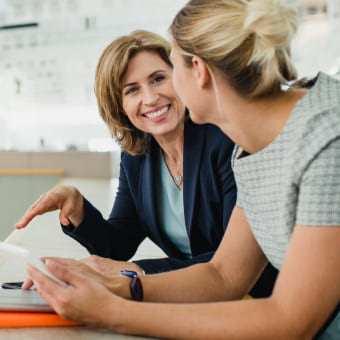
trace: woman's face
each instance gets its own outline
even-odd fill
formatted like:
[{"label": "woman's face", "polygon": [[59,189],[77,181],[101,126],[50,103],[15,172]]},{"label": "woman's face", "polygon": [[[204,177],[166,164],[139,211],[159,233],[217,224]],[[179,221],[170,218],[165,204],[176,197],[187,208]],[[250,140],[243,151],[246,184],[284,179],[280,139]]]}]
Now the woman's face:
[{"label": "woman's face", "polygon": [[214,105],[211,99],[211,96],[208,96],[207,91],[202,90],[197,77],[197,72],[193,68],[186,65],[182,55],[179,51],[177,45],[172,44],[171,59],[173,66],[173,84],[176,91],[180,96],[181,99],[184,104],[190,111],[190,117],[194,122],[199,124],[210,123],[211,115]]},{"label": "woman's face", "polygon": [[123,79],[122,99],[124,112],[128,117],[131,123],[138,129],[156,136],[165,135],[174,131],[179,128],[184,119],[185,112],[185,108],[175,92],[172,83],[172,68],[156,53],[146,51],[142,51],[131,59]]}]

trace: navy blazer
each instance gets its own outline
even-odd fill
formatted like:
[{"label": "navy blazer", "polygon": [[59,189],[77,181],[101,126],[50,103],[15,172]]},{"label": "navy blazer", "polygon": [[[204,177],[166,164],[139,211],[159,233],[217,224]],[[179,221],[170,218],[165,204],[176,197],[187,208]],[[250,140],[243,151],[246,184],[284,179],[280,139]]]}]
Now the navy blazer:
[{"label": "navy blazer", "polygon": [[147,272],[157,272],[180,268],[196,263],[208,261],[211,257],[221,241],[236,199],[236,188],[231,167],[230,160],[233,148],[233,144],[218,128],[211,125],[197,125],[188,120],[185,125],[184,136],[183,194],[186,225],[191,247],[192,259],[185,259],[183,255],[170,239],[163,233],[158,223],[156,188],[156,172],[159,153],[159,145],[152,139],[149,151],[143,155],[133,156],[123,153],[121,158],[119,184],[115,201],[109,217],[106,221],[98,210],[85,199],[85,218],[77,229],[63,228],[66,233],[80,242],[93,254],[120,260],[127,260],[131,258],[144,238],[148,237],[164,251],[169,258],[160,260],[147,260],[135,261]]}]

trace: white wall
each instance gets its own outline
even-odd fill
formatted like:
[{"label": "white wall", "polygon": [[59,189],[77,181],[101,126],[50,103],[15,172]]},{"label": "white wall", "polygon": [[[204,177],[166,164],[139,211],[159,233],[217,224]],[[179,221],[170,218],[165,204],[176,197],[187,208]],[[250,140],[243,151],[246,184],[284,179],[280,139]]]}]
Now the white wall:
[{"label": "white wall", "polygon": [[[25,150],[40,148],[40,140],[44,139],[45,147],[49,149],[63,149],[66,145],[77,144],[80,149],[87,149],[87,142],[92,139],[109,138],[109,133],[99,117],[93,91],[93,84],[95,68],[100,53],[107,44],[118,36],[140,28],[151,30],[165,35],[172,18],[179,8],[186,3],[186,0],[98,0],[94,1],[74,0],[0,0],[0,26],[31,22],[37,22],[40,27],[15,30],[0,30],[0,149],[15,148]],[[331,10],[330,20],[325,16],[317,16],[302,22],[293,52],[301,76],[311,76],[321,69],[327,72],[335,72],[340,66],[340,24],[340,0],[326,0]],[[284,0],[293,3],[298,0]],[[96,141],[91,141],[92,145],[96,145]]]},{"label": "white wall", "polygon": [[[98,114],[93,89],[93,82],[96,63],[103,48],[117,36],[128,33],[132,30],[141,28],[151,30],[165,35],[172,18],[177,11],[185,2],[184,0],[101,0],[94,1],[72,0],[0,0],[0,26],[32,22],[37,22],[40,27],[12,30],[0,30],[0,119],[6,122],[7,132],[10,136],[10,143],[6,143],[0,138],[0,148],[12,147],[22,149],[38,148],[42,137],[48,147],[59,149],[61,144],[77,144],[81,148],[86,148],[86,141],[90,138],[110,137]],[[6,130],[3,123],[1,129]]]},{"label": "white wall", "polygon": [[313,76],[319,71],[323,71],[334,75],[340,71],[340,0],[325,0],[328,6],[328,15],[319,14],[303,18],[300,24],[297,36],[294,42],[292,52],[299,71],[300,76]]}]

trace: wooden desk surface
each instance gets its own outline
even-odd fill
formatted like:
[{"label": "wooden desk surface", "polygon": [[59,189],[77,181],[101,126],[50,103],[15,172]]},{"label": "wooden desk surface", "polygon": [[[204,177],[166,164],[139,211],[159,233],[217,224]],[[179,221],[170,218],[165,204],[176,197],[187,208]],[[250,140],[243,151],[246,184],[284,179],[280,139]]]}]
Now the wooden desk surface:
[{"label": "wooden desk surface", "polygon": [[[88,252],[79,244],[69,237],[62,233],[58,219],[58,212],[53,212],[41,216],[37,219],[33,220],[28,228],[18,231],[13,231],[6,240],[14,244],[21,245],[33,251],[37,256],[56,256],[80,258],[88,256]],[[108,331],[96,329],[91,329],[83,327],[71,328],[38,328],[4,329],[0,329],[0,340],[29,340],[33,339],[38,340],[71,340],[75,339],[84,340],[96,339],[100,340],[113,339],[136,339],[136,337],[118,335]],[[117,186],[117,181],[101,180],[89,180],[63,179],[62,184],[72,184],[78,187],[83,194],[103,212],[106,217],[111,208]],[[4,282],[20,280],[24,279],[26,270],[24,264],[12,258],[7,258],[0,254],[0,282]],[[148,257],[157,257],[165,255],[149,241],[142,244],[135,258]]]},{"label": "wooden desk surface", "polygon": [[64,176],[65,171],[61,168],[0,168],[0,176],[57,176],[59,177]]},{"label": "wooden desk surface", "polygon": [[34,328],[30,329],[26,328],[18,329],[0,329],[0,339],[3,340],[62,340],[125,340],[129,340],[148,339],[141,337],[126,336],[112,333],[112,332],[104,330],[93,329],[72,327],[73,328]]}]

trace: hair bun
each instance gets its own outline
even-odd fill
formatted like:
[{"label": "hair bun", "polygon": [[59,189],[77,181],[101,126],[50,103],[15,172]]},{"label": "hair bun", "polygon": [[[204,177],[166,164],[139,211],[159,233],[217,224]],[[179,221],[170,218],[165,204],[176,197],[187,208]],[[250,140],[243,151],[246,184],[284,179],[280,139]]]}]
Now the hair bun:
[{"label": "hair bun", "polygon": [[244,23],[244,29],[255,34],[256,40],[253,57],[251,61],[263,61],[272,58],[276,50],[281,48],[285,48],[290,45],[290,43],[297,29],[297,12],[295,8],[282,3],[280,0],[248,0],[246,7],[246,11]]},{"label": "hair bun", "polygon": [[190,67],[192,63],[191,55],[197,55],[210,65],[215,67],[217,71],[227,76],[228,82],[238,93],[248,99],[263,97],[280,93],[283,85],[298,77],[290,56],[290,42],[297,27],[297,18],[296,11],[292,8],[282,4],[277,0],[190,0],[187,4],[176,16],[171,26],[171,33],[174,40],[182,52],[184,60]]}]

